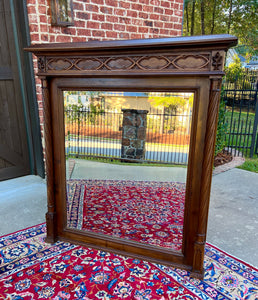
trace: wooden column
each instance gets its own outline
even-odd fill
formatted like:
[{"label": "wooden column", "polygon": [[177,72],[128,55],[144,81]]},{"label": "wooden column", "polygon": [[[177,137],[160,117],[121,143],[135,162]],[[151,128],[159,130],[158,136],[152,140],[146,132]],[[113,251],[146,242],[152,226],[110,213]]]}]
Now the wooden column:
[{"label": "wooden column", "polygon": [[203,273],[204,271],[203,266],[205,247],[206,236],[207,226],[207,218],[209,207],[209,202],[211,185],[213,165],[215,145],[217,128],[218,114],[220,100],[221,78],[215,78],[211,78],[209,104],[208,110],[206,130],[205,139],[205,148],[204,152],[205,154],[202,169],[202,180],[200,204],[199,208],[199,212],[198,229],[196,239],[194,246],[194,255],[193,268],[192,272],[198,277],[203,278]]},{"label": "wooden column", "polygon": [[48,209],[46,215],[47,231],[47,235],[45,241],[49,243],[53,243],[57,241],[56,227],[57,229],[56,222],[56,215],[54,193],[54,178],[53,155],[53,144],[52,127],[51,106],[49,94],[49,89],[48,82],[46,77],[41,77],[43,97],[44,111],[44,120],[45,142],[46,168],[47,189]]}]

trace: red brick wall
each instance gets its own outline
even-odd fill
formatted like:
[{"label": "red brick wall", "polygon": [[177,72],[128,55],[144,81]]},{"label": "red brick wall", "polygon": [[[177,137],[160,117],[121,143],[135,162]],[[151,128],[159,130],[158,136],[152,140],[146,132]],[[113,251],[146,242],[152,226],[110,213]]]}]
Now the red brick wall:
[{"label": "red brick wall", "polygon": [[[66,27],[51,26],[51,21],[50,0],[27,0],[27,5],[29,21],[31,41],[32,44],[38,43],[61,42],[78,42],[92,40],[134,39],[164,37],[168,37],[181,35],[183,8],[183,0],[73,0],[74,16],[74,26]],[[41,127],[43,128],[43,110],[41,88],[40,80],[36,76],[36,87],[38,100],[40,120]],[[34,67],[36,73],[37,71],[37,62],[34,58]]]}]

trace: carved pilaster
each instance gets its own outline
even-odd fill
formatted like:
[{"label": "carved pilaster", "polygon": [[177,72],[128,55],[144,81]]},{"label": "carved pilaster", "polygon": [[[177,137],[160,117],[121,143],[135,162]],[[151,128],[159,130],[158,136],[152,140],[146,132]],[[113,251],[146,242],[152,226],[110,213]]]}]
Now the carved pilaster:
[{"label": "carved pilaster", "polygon": [[194,247],[194,257],[193,268],[192,270],[194,274],[203,274],[203,262],[205,246],[206,235],[210,193],[214,153],[216,135],[217,127],[217,123],[219,104],[219,100],[221,84],[221,78],[211,78],[210,91],[208,112],[207,117],[207,123],[206,127],[204,157],[202,169],[202,179],[201,194],[199,212],[198,230]]},{"label": "carved pilaster", "polygon": [[204,263],[204,256],[205,244],[206,236],[207,235],[203,234],[204,235],[198,234],[194,246],[194,256],[192,274],[193,276],[202,279],[204,274],[203,261]]},{"label": "carved pilaster", "polygon": [[46,213],[47,233],[46,242],[53,243],[57,240],[56,229],[56,216],[54,198],[54,185],[53,162],[53,154],[52,129],[51,106],[50,99],[49,95],[48,82],[46,78],[42,77],[41,80],[42,84],[42,88],[44,108],[44,120],[45,142],[46,165],[47,185],[47,190],[48,212]]}]

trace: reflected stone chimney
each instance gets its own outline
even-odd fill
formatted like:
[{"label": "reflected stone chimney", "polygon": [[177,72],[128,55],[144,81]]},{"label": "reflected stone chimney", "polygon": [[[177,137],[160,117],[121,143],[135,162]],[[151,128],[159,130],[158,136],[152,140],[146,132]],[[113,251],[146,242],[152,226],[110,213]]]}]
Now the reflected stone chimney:
[{"label": "reflected stone chimney", "polygon": [[121,158],[126,159],[130,159],[145,160],[145,147],[146,135],[147,115],[148,111],[146,110],[126,109],[122,109],[123,114],[122,135],[122,141]]}]

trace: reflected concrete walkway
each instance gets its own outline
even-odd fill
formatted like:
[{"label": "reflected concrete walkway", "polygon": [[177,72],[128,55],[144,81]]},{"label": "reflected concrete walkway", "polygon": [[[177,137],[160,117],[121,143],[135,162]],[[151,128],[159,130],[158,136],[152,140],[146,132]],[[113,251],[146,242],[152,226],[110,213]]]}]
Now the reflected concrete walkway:
[{"label": "reflected concrete walkway", "polygon": [[71,179],[97,179],[108,180],[106,179],[115,180],[126,180],[149,181],[167,181],[182,182],[186,182],[187,167],[163,167],[141,166],[140,164],[136,166],[127,164],[124,165],[120,164],[110,164],[92,161],[85,160],[75,159],[75,165],[73,170],[71,174]]},{"label": "reflected concrete walkway", "polygon": [[[258,267],[258,174],[238,169],[233,169],[228,171],[214,176],[212,183],[211,198],[209,216],[207,241],[237,257],[253,265]],[[47,208],[46,203],[46,190],[45,181],[39,177],[35,176],[28,176],[6,181],[0,183],[0,235],[6,234],[31,226],[44,222]],[[185,168],[136,166],[124,166],[101,163],[87,162],[87,166],[83,164],[79,164],[75,166],[72,178],[81,176],[80,178],[128,180],[184,181],[187,169]]]},{"label": "reflected concrete walkway", "polygon": [[[121,142],[110,141],[103,139],[97,140],[88,139],[79,141],[79,145],[77,139],[72,139],[66,142],[66,156],[70,153],[84,153],[93,154],[97,156],[102,156],[121,157]],[[145,159],[152,161],[164,161],[174,163],[186,164],[188,160],[189,145],[181,146],[174,145],[168,144],[159,144],[145,143]]]}]

